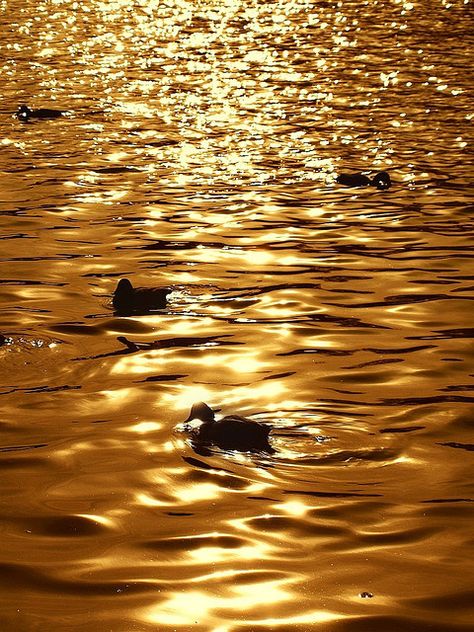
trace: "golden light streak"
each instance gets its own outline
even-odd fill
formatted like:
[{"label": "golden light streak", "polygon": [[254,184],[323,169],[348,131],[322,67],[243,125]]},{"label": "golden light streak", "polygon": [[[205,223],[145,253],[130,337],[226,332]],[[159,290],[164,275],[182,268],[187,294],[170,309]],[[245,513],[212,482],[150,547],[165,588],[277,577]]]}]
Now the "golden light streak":
[{"label": "golden light streak", "polygon": [[77,516],[82,517],[102,525],[110,528],[114,527],[114,523],[111,519],[104,516],[102,516],[94,514],[77,514]]},{"label": "golden light streak", "polygon": [[164,507],[169,506],[169,502],[159,500],[145,493],[139,493],[135,495],[135,500],[137,504],[142,505],[148,507]]},{"label": "golden light streak", "polygon": [[290,616],[286,615],[269,617],[264,616],[256,619],[251,616],[253,610],[284,603],[293,598],[287,587],[288,584],[295,583],[293,579],[284,578],[280,579],[242,584],[225,588],[221,594],[214,594],[210,591],[192,590],[171,594],[166,601],[144,611],[143,619],[155,625],[184,625],[191,626],[205,621],[211,630],[232,630],[232,623],[226,624],[222,621],[223,615],[228,610],[230,620],[235,619],[235,615],[230,614],[237,611],[246,613],[245,620],[246,626],[266,626],[270,628],[282,625],[315,624],[333,621],[341,619],[342,615],[330,611],[320,610],[310,610]]},{"label": "golden light streak", "polygon": [[254,373],[262,370],[267,364],[257,359],[254,353],[245,354],[240,354],[236,357],[233,355],[226,355],[222,353],[216,355],[210,355],[200,359],[200,363],[206,366],[219,366],[224,365],[228,369],[237,373],[242,374]]},{"label": "golden light streak", "polygon": [[139,434],[145,434],[156,431],[162,428],[163,424],[158,422],[152,421],[142,421],[126,428],[125,431],[127,432],[131,432]]},{"label": "golden light streak", "polygon": [[195,482],[190,486],[178,488],[174,491],[177,497],[182,503],[194,503],[205,500],[210,500],[218,498],[221,496],[222,490],[219,485],[212,483],[203,483],[205,482],[197,483]]},{"label": "golden light streak", "polygon": [[310,508],[301,501],[295,501],[286,501],[274,506],[279,510],[287,513],[292,516],[301,517],[307,513]]},{"label": "golden light streak", "polygon": [[260,560],[264,558],[270,547],[262,545],[262,543],[255,543],[254,545],[238,546],[240,547],[227,549],[217,545],[215,547],[209,546],[204,546],[197,549],[190,550],[188,553],[192,563],[219,564],[228,561],[232,561],[236,559],[247,561],[251,561]]},{"label": "golden light streak", "polygon": [[177,410],[183,410],[183,420],[188,416],[191,407],[194,403],[202,401],[205,402],[212,407],[212,403],[214,399],[214,395],[210,389],[200,385],[179,385],[179,396],[167,394],[164,397],[164,401]]}]

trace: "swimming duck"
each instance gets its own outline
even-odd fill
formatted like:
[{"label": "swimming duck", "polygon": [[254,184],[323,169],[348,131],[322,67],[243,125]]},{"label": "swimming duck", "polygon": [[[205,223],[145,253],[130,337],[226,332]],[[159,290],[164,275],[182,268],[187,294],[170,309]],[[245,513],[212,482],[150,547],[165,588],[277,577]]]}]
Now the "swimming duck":
[{"label": "swimming duck", "polygon": [[256,422],[244,417],[237,415],[226,416],[219,420],[215,419],[214,411],[203,402],[193,404],[189,417],[184,423],[199,419],[202,423],[196,430],[193,436],[197,443],[212,444],[224,450],[253,451],[275,452],[267,440],[271,430],[270,426]]},{"label": "swimming duck", "polygon": [[19,120],[23,122],[27,122],[31,119],[55,119],[63,116],[64,112],[59,110],[51,109],[47,108],[31,109],[26,105],[22,105],[17,109],[16,115]]},{"label": "swimming duck", "polygon": [[127,314],[141,312],[147,312],[151,310],[164,309],[166,306],[166,296],[172,292],[167,288],[134,288],[128,279],[121,279],[118,283],[113,296],[113,305],[117,313]]},{"label": "swimming duck", "polygon": [[384,171],[378,172],[371,180],[368,176],[361,174],[340,174],[336,179],[337,182],[346,186],[353,187],[373,186],[380,190],[385,190],[391,187],[391,180],[389,174]]}]

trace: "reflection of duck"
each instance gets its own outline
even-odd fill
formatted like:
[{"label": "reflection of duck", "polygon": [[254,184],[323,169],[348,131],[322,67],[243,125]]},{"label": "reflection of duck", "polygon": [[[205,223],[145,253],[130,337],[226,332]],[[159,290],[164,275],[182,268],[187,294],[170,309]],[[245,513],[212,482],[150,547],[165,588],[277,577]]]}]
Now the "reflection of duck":
[{"label": "reflection of duck", "polygon": [[113,305],[117,313],[147,312],[151,310],[162,309],[166,308],[166,297],[172,291],[167,288],[134,288],[128,279],[121,279],[118,284],[113,296]]},{"label": "reflection of duck", "polygon": [[55,119],[63,116],[64,112],[59,110],[51,109],[47,108],[31,109],[25,105],[21,105],[16,113],[18,119],[23,122],[27,122],[31,119]]},{"label": "reflection of duck", "polygon": [[235,415],[226,416],[219,420],[215,420],[214,411],[206,404],[201,402],[193,405],[189,416],[185,423],[195,420],[199,420],[203,423],[193,433],[194,438],[197,443],[212,444],[225,450],[258,451],[275,452],[267,440],[272,427]]},{"label": "reflection of duck", "polygon": [[385,190],[391,187],[391,180],[389,174],[384,171],[378,172],[371,180],[368,176],[361,174],[340,174],[336,179],[337,182],[346,186],[353,187],[374,186],[380,190]]}]

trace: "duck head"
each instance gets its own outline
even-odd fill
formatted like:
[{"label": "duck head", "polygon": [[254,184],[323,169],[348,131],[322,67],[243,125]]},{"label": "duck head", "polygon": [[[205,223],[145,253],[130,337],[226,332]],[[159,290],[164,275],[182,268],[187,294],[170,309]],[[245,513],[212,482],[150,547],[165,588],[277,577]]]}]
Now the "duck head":
[{"label": "duck head", "polygon": [[16,115],[19,120],[27,123],[32,113],[31,109],[27,106],[25,105],[21,105],[18,109]]},{"label": "duck head", "polygon": [[128,308],[133,303],[134,289],[131,283],[128,279],[121,279],[118,284],[114,292],[112,302],[114,307],[119,310],[123,310]]},{"label": "duck head", "polygon": [[119,298],[123,298],[124,299],[133,295],[133,291],[134,289],[131,282],[125,278],[120,280],[116,288],[114,295]]},{"label": "duck head", "polygon": [[382,171],[373,176],[371,184],[380,190],[385,190],[391,187],[391,179],[388,173],[384,171]]},{"label": "duck head", "polygon": [[215,421],[214,411],[206,404],[204,402],[194,403],[191,409],[189,417],[185,420],[184,424],[193,420],[199,420],[205,423],[211,423]]}]

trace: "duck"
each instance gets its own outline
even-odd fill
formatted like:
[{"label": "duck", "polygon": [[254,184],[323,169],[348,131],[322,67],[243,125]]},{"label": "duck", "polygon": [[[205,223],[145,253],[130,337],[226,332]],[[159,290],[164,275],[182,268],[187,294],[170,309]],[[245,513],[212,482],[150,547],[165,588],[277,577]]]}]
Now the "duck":
[{"label": "duck", "polygon": [[112,303],[117,313],[127,314],[141,312],[148,312],[152,310],[165,309],[167,302],[167,295],[171,293],[171,290],[167,288],[144,288],[140,287],[134,288],[129,279],[123,278],[118,283],[114,293]]},{"label": "duck", "polygon": [[64,115],[64,112],[60,110],[46,108],[32,109],[25,105],[21,105],[18,109],[16,113],[16,117],[21,121],[26,123],[31,119],[55,119],[60,117]]},{"label": "duck", "polygon": [[188,423],[194,420],[201,420],[201,424],[193,433],[193,438],[197,444],[211,444],[225,450],[248,451],[257,451],[273,453],[275,451],[271,446],[268,439],[272,427],[238,415],[228,415],[216,421],[214,412],[204,401],[192,405],[189,416],[184,423]]},{"label": "duck", "polygon": [[390,176],[387,171],[382,171],[375,174],[372,179],[365,175],[361,174],[341,174],[336,178],[336,182],[351,187],[373,186],[380,190],[387,190],[392,184]]}]

